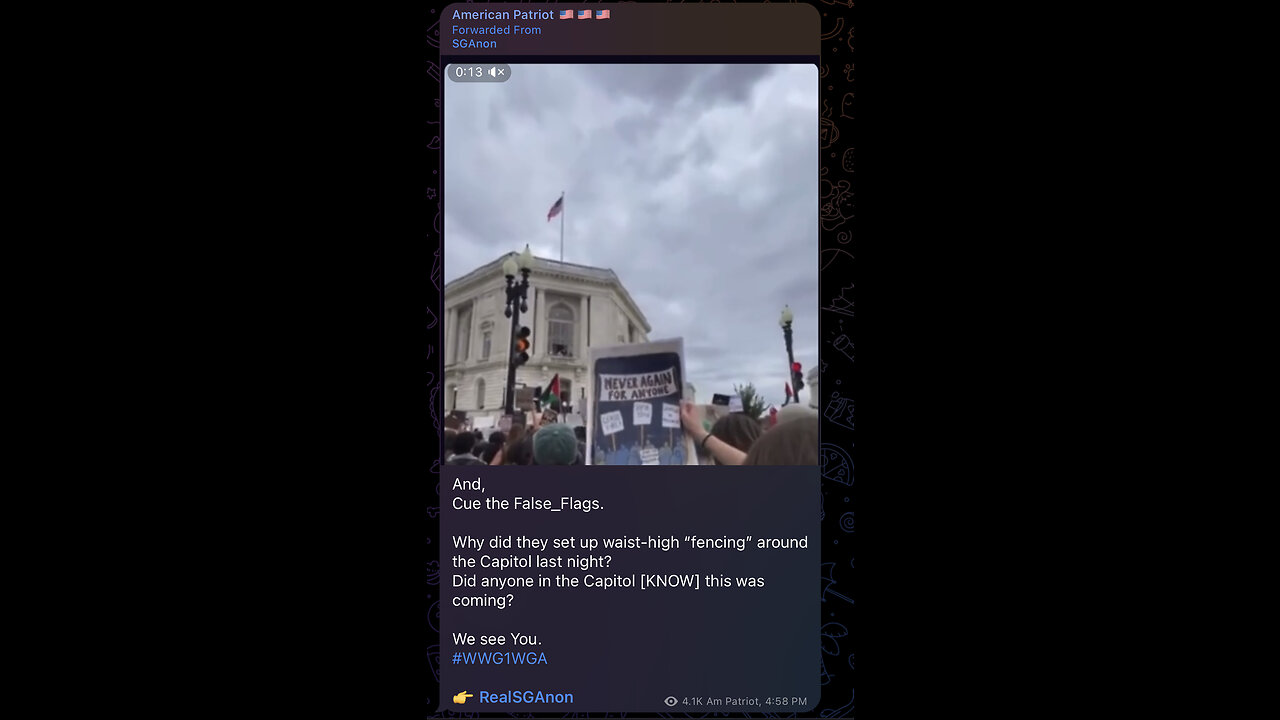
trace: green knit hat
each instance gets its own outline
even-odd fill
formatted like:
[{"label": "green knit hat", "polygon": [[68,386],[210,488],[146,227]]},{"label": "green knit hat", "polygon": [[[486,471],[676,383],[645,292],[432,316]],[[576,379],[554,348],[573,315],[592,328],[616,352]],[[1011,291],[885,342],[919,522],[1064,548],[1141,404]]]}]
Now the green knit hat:
[{"label": "green knit hat", "polygon": [[573,465],[577,461],[578,453],[578,442],[573,430],[569,425],[562,423],[553,423],[540,427],[533,436],[533,448],[534,460],[537,465]]}]

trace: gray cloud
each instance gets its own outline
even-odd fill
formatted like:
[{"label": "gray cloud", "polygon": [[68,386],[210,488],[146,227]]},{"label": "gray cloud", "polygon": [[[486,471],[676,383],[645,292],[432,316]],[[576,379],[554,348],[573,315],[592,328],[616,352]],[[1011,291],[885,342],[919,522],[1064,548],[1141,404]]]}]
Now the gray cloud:
[{"label": "gray cloud", "polygon": [[445,83],[445,227],[444,278],[446,282],[529,243],[538,256],[558,258],[560,221],[546,222],[546,212],[563,190],[565,194],[565,261],[613,269],[651,322],[653,339],[684,337],[688,375],[703,399],[750,381],[772,402],[781,403],[787,375],[785,350],[777,316],[785,303],[795,312],[795,358],[808,369],[818,362],[818,79],[816,67],[797,65],[599,65],[517,65],[506,83]]}]

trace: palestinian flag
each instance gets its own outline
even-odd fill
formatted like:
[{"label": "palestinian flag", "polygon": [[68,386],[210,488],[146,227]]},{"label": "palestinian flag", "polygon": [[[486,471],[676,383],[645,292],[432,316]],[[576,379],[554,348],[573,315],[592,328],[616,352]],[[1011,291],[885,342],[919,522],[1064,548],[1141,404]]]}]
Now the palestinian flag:
[{"label": "palestinian flag", "polygon": [[540,401],[543,407],[548,407],[558,411],[560,407],[560,385],[558,372],[553,378]]}]

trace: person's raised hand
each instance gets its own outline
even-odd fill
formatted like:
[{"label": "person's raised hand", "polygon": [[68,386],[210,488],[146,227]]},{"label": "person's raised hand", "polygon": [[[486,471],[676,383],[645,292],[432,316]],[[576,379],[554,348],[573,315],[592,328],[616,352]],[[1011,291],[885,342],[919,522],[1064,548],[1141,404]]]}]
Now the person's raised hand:
[{"label": "person's raised hand", "polygon": [[700,413],[694,404],[686,401],[681,403],[681,419],[684,430],[696,439],[694,440],[699,440],[706,432],[701,422]]}]

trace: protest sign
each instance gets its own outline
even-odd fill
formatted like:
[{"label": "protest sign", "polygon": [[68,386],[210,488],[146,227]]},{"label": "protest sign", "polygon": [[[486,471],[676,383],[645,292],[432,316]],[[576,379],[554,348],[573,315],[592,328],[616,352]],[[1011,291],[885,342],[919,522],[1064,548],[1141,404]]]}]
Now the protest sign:
[{"label": "protest sign", "polygon": [[743,405],[742,398],[738,395],[734,395],[730,397],[729,406],[729,413],[738,413],[743,412]]},{"label": "protest sign", "polygon": [[600,425],[604,435],[612,435],[625,430],[625,425],[622,416],[621,411],[612,411],[601,415],[601,421]]},{"label": "protest sign", "polygon": [[[582,415],[587,418],[588,434],[586,463],[592,465],[675,465],[696,464],[694,449],[679,422],[679,405],[684,395],[683,339],[675,339],[646,343],[590,348],[586,406]],[[653,425],[654,405],[662,406],[661,427]]]},{"label": "protest sign", "polygon": [[[633,423],[639,430],[640,437],[639,440],[641,447],[645,446],[646,441],[645,437],[647,427],[652,423],[652,414],[653,404],[646,402],[637,402],[633,404]],[[648,464],[657,464],[655,463],[645,463]]]},{"label": "protest sign", "polygon": [[667,428],[681,429],[681,425],[680,410],[679,405],[664,402],[662,405],[663,410],[662,419],[662,427]]},{"label": "protest sign", "polygon": [[516,388],[515,397],[515,403],[517,408],[524,411],[532,411],[535,409],[534,405],[535,399],[534,388],[523,387]]}]

